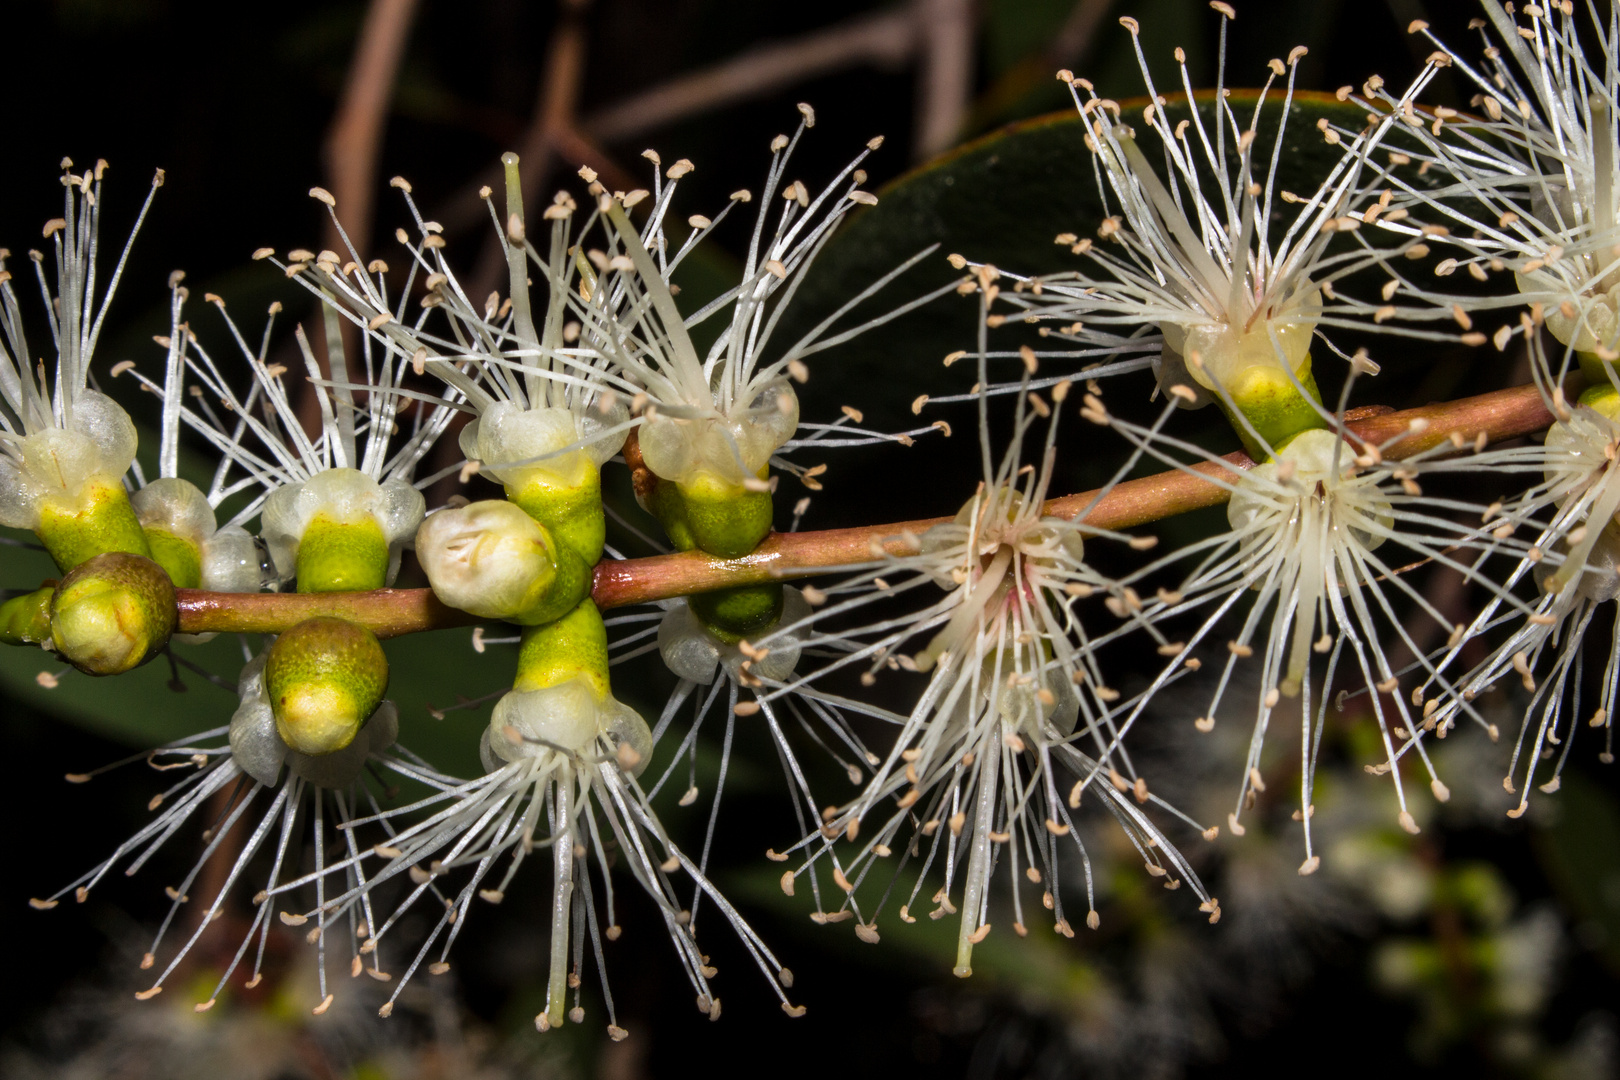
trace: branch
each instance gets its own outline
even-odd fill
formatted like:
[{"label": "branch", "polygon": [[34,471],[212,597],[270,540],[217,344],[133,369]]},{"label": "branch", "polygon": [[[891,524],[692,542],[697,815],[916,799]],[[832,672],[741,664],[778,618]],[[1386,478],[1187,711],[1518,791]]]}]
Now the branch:
[{"label": "branch", "polygon": [[[673,598],[721,588],[805,577],[834,568],[869,564],[887,554],[910,554],[915,537],[950,518],[940,518],[845,529],[772,534],[751,554],[731,561],[696,552],[601,562],[596,568],[592,598],[604,609]],[[442,604],[427,589],[325,594],[225,594],[179,589],[179,632],[279,632],[315,615],[335,615],[361,622],[382,637],[471,624],[480,620]],[[1535,385],[1527,385],[1450,402],[1346,421],[1351,439],[1380,446],[1385,458],[1400,459],[1434,448],[1457,435],[1471,443],[1482,435],[1491,442],[1523,436],[1547,428],[1553,421]],[[1099,500],[1097,490],[1048,500],[1045,513],[1072,519],[1096,502],[1083,521],[1108,530],[1131,528],[1180,513],[1226,502],[1230,491],[1211,480],[1254,465],[1241,451],[1224,456],[1225,465],[1209,462],[1120,483]]]},{"label": "branch", "polygon": [[915,46],[914,16],[910,11],[900,10],[864,16],[787,41],[757,46],[731,59],[692,74],[680,76],[586,117],[582,126],[594,139],[604,142],[618,142],[718,106],[757,97],[816,76],[868,62],[881,67],[899,66],[912,56]]}]

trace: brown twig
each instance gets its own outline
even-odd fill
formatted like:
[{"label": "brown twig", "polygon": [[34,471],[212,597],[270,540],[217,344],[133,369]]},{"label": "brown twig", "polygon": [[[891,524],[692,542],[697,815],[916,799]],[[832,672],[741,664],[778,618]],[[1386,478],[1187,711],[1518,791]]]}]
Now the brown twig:
[{"label": "brown twig", "polygon": [[[342,97],[325,139],[324,156],[331,194],[335,197],[337,215],[362,258],[366,257],[371,235],[377,168],[384,129],[407,40],[419,6],[419,0],[372,0],[362,27]],[[335,229],[328,222],[326,248],[341,250]]]},{"label": "brown twig", "polygon": [[[336,216],[361,259],[365,259],[371,238],[378,161],[384,130],[403,54],[420,0],[371,0],[359,35],[343,91],[323,144],[327,186],[335,201]],[[299,412],[307,428],[314,429],[319,408],[314,386],[306,386],[299,402]],[[323,247],[334,252],[344,250],[337,226],[329,217],[323,225]],[[323,376],[331,373],[324,349],[332,347],[321,332],[311,336],[323,343]],[[345,345],[351,348],[358,344],[358,335],[346,327]]]},{"label": "brown twig", "polygon": [[[914,538],[946,518],[843,529],[770,535],[751,555],[726,561],[697,551],[598,564],[592,594],[599,608],[613,608],[734,586],[805,577],[834,568],[870,563],[884,554],[905,554],[913,549]],[[314,615],[336,615],[366,624],[380,637],[472,624],[477,619],[440,603],[428,589],[326,594],[225,594],[179,589],[179,632],[280,632]],[[1522,386],[1452,402],[1369,416],[1346,424],[1352,439],[1381,446],[1384,457],[1399,459],[1435,448],[1456,435],[1467,442],[1516,438],[1544,429],[1554,421],[1535,386]],[[1228,500],[1230,490],[1212,479],[1252,467],[1253,461],[1240,452],[1225,456],[1226,464],[1207,463],[1119,483],[1105,497],[1095,490],[1049,500],[1043,509],[1050,515],[1073,518],[1083,513],[1085,523],[1101,529],[1122,530]]]},{"label": "brown twig", "polygon": [[919,56],[913,156],[918,161],[929,160],[953,146],[962,135],[972,89],[974,70],[975,5],[972,0],[911,0],[919,44]]},{"label": "brown twig", "polygon": [[906,9],[863,16],[786,41],[760,45],[706,69],[672,79],[586,117],[581,126],[585,133],[601,143],[622,141],[698,113],[781,89],[830,72],[864,64],[896,68],[911,58],[916,48],[915,15]]}]

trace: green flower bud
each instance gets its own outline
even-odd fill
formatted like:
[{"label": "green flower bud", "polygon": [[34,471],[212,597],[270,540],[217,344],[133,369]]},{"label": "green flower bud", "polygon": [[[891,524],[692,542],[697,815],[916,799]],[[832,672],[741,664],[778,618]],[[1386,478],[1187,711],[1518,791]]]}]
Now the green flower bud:
[{"label": "green flower bud", "polygon": [[1588,388],[1579,396],[1578,403],[1591,408],[1612,420],[1620,416],[1620,393],[1606,377]]},{"label": "green flower bud", "polygon": [[114,552],[149,557],[150,549],[122,484],[115,478],[95,475],[72,493],[53,494],[40,499],[37,504],[38,518],[35,532],[59,568],[67,572],[99,554]]},{"label": "green flower bud", "polygon": [[78,669],[94,675],[118,674],[143,664],[164,647],[177,625],[176,591],[167,573],[150,559],[122,552],[100,554],[79,564],[58,585],[51,603],[51,638],[57,651]]},{"label": "green flower bud", "polygon": [[[773,516],[772,494],[768,491],[752,491],[742,486],[729,483],[710,473],[699,473],[690,482],[679,484],[659,479],[648,506],[659,519],[671,541],[680,550],[696,549],[725,558],[736,558],[751,553],[771,531]],[[768,468],[761,472],[761,479],[768,475]]]},{"label": "green flower bud", "polygon": [[579,467],[570,485],[562,486],[532,480],[526,483],[506,485],[509,499],[533,518],[548,528],[559,545],[572,551],[589,567],[601,559],[605,544],[605,517],[603,513],[599,468],[582,453],[574,457]]},{"label": "green flower bud", "polygon": [[550,530],[512,503],[504,500],[487,500],[437,512],[426,519],[417,532],[416,553],[436,596],[446,604],[483,618],[501,619],[525,625],[538,625],[555,620],[573,609],[590,593],[590,567],[571,549],[558,545]]},{"label": "green flower bud", "polygon": [[514,688],[496,704],[481,743],[481,756],[491,772],[505,763],[560,752],[571,755],[584,754],[600,739],[606,738],[621,767],[638,776],[650,761],[653,745],[651,731],[637,713],[613,698],[608,675],[607,635],[600,613],[589,598],[560,620],[524,630]]},{"label": "green flower bud", "polygon": [[467,458],[481,463],[483,474],[503,484],[511,501],[548,528],[559,545],[572,550],[590,567],[600,560],[605,542],[605,522],[601,502],[600,468],[624,443],[624,434],[603,435],[622,421],[626,409],[623,404],[579,414],[562,407],[521,408],[510,402],[496,402],[462,430],[458,441]]},{"label": "green flower bud", "polygon": [[280,636],[267,651],[263,680],[280,736],[289,748],[305,755],[331,754],[347,747],[380,703],[388,683],[388,661],[375,635],[364,626],[342,619],[323,616],[306,620]]},{"label": "green flower bud", "polygon": [[166,571],[177,588],[200,588],[202,575],[201,552],[197,545],[188,538],[161,529],[147,528],[143,530],[153,560]]},{"label": "green flower bud", "polygon": [[10,598],[0,605],[0,642],[13,645],[42,644],[50,640],[50,604],[55,591],[54,585],[47,585],[33,592]]},{"label": "green flower bud", "polygon": [[733,645],[742,639],[756,637],[775,626],[782,614],[784,606],[783,585],[771,583],[762,585],[742,586],[692,595],[688,599],[693,613],[706,628],[724,643]]},{"label": "green flower bud", "polygon": [[382,483],[352,468],[330,468],[315,474],[307,481],[277,488],[266,500],[261,513],[261,535],[268,547],[278,575],[284,580],[296,578],[299,592],[365,591],[385,587],[397,572],[401,553],[423,519],[424,497],[409,483],[396,479]]}]

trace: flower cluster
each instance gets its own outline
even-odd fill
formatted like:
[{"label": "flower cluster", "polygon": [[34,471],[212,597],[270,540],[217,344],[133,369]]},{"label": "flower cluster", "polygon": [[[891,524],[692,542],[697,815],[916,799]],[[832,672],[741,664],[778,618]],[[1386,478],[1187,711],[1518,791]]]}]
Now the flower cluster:
[{"label": "flower cluster", "polygon": [[[257,884],[245,933],[206,1009],[248,956],[257,982],[273,921],[308,929],[325,1011],[329,938],[340,925],[351,972],[393,982],[385,1017],[417,970],[449,971],[451,947],[479,904],[499,904],[536,848],[551,868],[544,1031],[584,1017],[587,942],[613,1039],[624,1038],[605,975],[606,943],[617,940],[616,863],[654,905],[704,1014],[720,1017],[717,971],[697,941],[700,910],[717,908],[790,1016],[792,974],[708,875],[736,733],[762,725],[782,767],[795,828],[770,852],[787,896],[808,884],[817,920],[880,941],[880,918],[956,917],[956,975],[997,925],[1027,936],[1035,897],[1065,938],[1078,895],[1090,929],[1100,926],[1095,851],[1124,851],[1218,922],[1194,844],[1234,834],[1276,774],[1273,727],[1295,722],[1302,876],[1322,866],[1311,820],[1323,732],[1340,711],[1368,719],[1400,828],[1420,830],[1410,777],[1449,799],[1432,747],[1468,720],[1499,736],[1477,701],[1504,681],[1527,695],[1508,791],[1555,791],[1578,724],[1611,730],[1620,668],[1619,614],[1594,710],[1582,709],[1584,637],[1620,589],[1620,147],[1620,23],[1580,28],[1572,4],[1512,9],[1487,0],[1482,63],[1441,42],[1414,84],[1396,93],[1378,79],[1320,96],[1295,86],[1303,49],[1271,63],[1259,90],[1196,93],[1179,49],[1180,94],[1161,95],[1131,18],[1146,103],[1122,106],[1066,70],[1101,217],[1056,237],[1070,268],[1027,275],[953,252],[953,280],[869,315],[869,302],[935,253],[925,246],[792,339],[788,308],[847,214],[876,204],[861,167],[879,139],[817,189],[789,176],[815,112],[772,142],[764,187],[679,222],[676,189],[695,166],[651,153],[652,189],[612,192],[590,168],[531,221],[515,154],[504,157],[504,193],[484,188],[506,286],[478,301],[404,179],[398,269],[352,247],[328,191],[315,189],[345,250],[256,252],[314,298],[324,333],[276,352],[275,317],[251,340],[215,295],[213,330],[193,331],[176,273],[161,379],[117,363],[163,400],[156,478],[139,469],[135,424],[95,383],[91,358],[105,311],[94,268],[102,173],[65,173],[65,217],[51,223],[58,283],[39,273],[58,353],[51,384],[33,368],[9,274],[0,269],[0,523],[33,531],[66,576],[0,607],[0,637],[49,648],[90,674],[121,673],[216,626],[180,617],[193,592],[248,594],[285,617],[250,630],[229,723],[151,754],[151,765],[184,774],[151,803],[158,815],[96,868],[35,907],[86,894],[117,865],[133,874],[200,813],[215,819],[142,966],[150,968],[211,859],[230,863],[202,918],[142,996],[157,994],[245,879]],[[933,302],[977,305],[969,391],[915,398],[911,412],[971,401],[979,467],[968,483],[928,476],[954,516],[817,533],[786,527],[780,484],[823,488],[802,450],[949,437],[949,422],[883,433],[851,407],[829,422],[801,421],[797,389],[856,336]],[[439,606],[459,620],[512,624],[513,674],[474,733],[484,775],[454,778],[403,748],[382,638],[406,628],[353,598],[389,596],[409,551]],[[1455,349],[1523,349],[1530,387],[1401,414],[1350,405],[1379,376],[1378,341],[1388,334]],[[1208,824],[1131,748],[1192,695],[1203,734],[1241,713],[1249,733],[1230,813]],[[680,266],[728,217],[753,214],[736,281],[697,306],[678,299]],[[665,823],[655,800],[683,772],[680,807],[698,801],[698,742],[723,718],[719,768],[700,845]],[[674,686],[656,717],[631,707],[619,664],[656,653]],[[1226,503],[1225,526],[1176,546],[1140,529],[1162,516]],[[1424,102],[1444,67],[1472,82],[1481,119]],[[1095,492],[1053,490],[1102,444],[1120,451]],[[386,947],[424,922],[429,926],[398,979],[382,967]],[[211,476],[182,468],[181,437],[212,452]],[[1309,176],[1284,160],[1305,139],[1322,152]],[[478,475],[500,489],[477,501],[446,492]],[[643,515],[610,495],[617,469]],[[1215,404],[1215,435],[1185,413]],[[1223,44],[1234,9],[1217,1]]]}]

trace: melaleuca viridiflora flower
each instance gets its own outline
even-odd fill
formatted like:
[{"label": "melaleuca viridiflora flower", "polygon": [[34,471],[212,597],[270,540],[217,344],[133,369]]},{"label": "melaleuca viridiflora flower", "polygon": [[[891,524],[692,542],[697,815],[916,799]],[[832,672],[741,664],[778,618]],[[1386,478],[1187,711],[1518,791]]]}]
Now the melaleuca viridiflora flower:
[{"label": "melaleuca viridiflora flower", "polygon": [[[1162,148],[1169,181],[1159,178],[1117,103],[1098,96],[1089,81],[1061,72],[1082,114],[1106,216],[1095,241],[1067,233],[1057,238],[1096,266],[1096,270],[1042,276],[1038,299],[1020,298],[1039,320],[1078,320],[1070,329],[1155,326],[1163,337],[1163,355],[1155,364],[1161,389],[1180,383],[1194,392],[1183,404],[1219,403],[1250,452],[1258,456],[1302,430],[1326,428],[1329,420],[1311,369],[1311,348],[1322,327],[1359,326],[1376,307],[1339,295],[1334,285],[1348,276],[1417,249],[1415,238],[1386,251],[1363,244],[1335,244],[1337,237],[1360,229],[1363,217],[1354,213],[1364,159],[1393,124],[1387,119],[1353,138],[1313,191],[1297,195],[1278,186],[1278,164],[1287,142],[1297,66],[1306,50],[1296,47],[1285,62],[1276,60],[1247,117],[1219,81],[1209,107],[1193,97],[1182,51],[1176,50],[1187,98],[1197,104],[1175,122],[1149,72],[1135,20],[1126,17],[1151,102],[1141,115]],[[1275,81],[1287,75],[1267,161],[1258,126]],[[1222,50],[1230,7],[1216,4],[1222,15]],[[1343,142],[1336,132],[1327,133],[1331,145]],[[1298,206],[1285,216],[1280,203]]]},{"label": "melaleuca viridiflora flower", "polygon": [[[10,271],[0,262],[0,440],[0,524],[33,531],[64,574],[115,555],[148,558],[152,553],[122,481],[138,449],[136,427],[120,405],[96,389],[91,369],[102,326],[135,237],[164,175],[159,170],[106,287],[98,289],[97,262],[104,160],[81,176],[63,159],[64,213],[42,230],[54,248],[55,282],[47,280],[43,253],[30,251],[56,353],[50,376],[28,341]],[[106,675],[140,664],[163,648],[173,627],[172,595],[157,603],[141,569],[121,559],[79,575],[70,603],[45,588],[7,600],[0,610],[0,639],[11,644],[44,644],[84,671]]]},{"label": "melaleuca viridiflora flower", "polygon": [[[897,916],[907,923],[932,870],[943,869],[930,917],[960,914],[955,973],[970,975],[973,947],[992,931],[992,878],[1004,871],[1011,885],[1006,916],[1014,933],[1026,934],[1025,891],[1033,888],[1061,934],[1073,936],[1062,895],[1061,851],[1072,844],[1086,872],[1087,925],[1098,926],[1087,852],[1076,825],[1081,804],[1100,805],[1117,821],[1152,873],[1172,889],[1188,882],[1214,921],[1220,908],[1151,814],[1187,819],[1152,792],[1119,743],[1114,711],[1130,704],[1106,680],[1096,646],[1121,632],[1089,633],[1078,608],[1090,599],[1136,628],[1141,601],[1087,563],[1086,545],[1099,539],[1150,548],[1153,541],[1083,525],[1084,507],[1053,515],[1045,507],[1056,457],[1057,413],[1069,398],[1069,382],[1052,387],[1051,403],[1028,389],[1020,396],[1008,448],[999,458],[992,453],[987,394],[979,394],[983,482],[955,517],[916,536],[898,538],[909,553],[888,556],[876,570],[831,589],[817,620],[836,624],[869,605],[884,605],[943,590],[943,595],[904,615],[879,618],[868,627],[823,634],[849,642],[841,656],[801,681],[848,667],[865,667],[867,683],[889,668],[926,673],[929,680],[909,714],[888,716],[898,731],[856,800],[827,808],[818,831],[799,842],[807,861],[781,878],[790,894],[801,875],[816,883],[816,869],[831,863],[833,881],[845,895],[837,911],[817,913],[820,922],[856,918],[860,938],[878,941],[877,918],[892,896],[892,885],[872,902],[859,895],[868,878],[889,883],[916,864],[914,883]],[[1023,437],[1046,422],[1040,465],[1021,463]],[[796,679],[780,690],[757,690],[761,704],[798,687]],[[981,336],[978,369],[986,381],[986,350]]]},{"label": "melaleuca viridiflora flower", "polygon": [[[1509,607],[1525,611],[1485,564],[1494,557],[1522,558],[1531,546],[1513,535],[1526,515],[1422,490],[1419,477],[1496,476],[1496,463],[1460,438],[1435,440],[1420,420],[1376,444],[1347,433],[1340,418],[1333,431],[1306,430],[1283,444],[1264,462],[1245,469],[1189,443],[1108,415],[1098,415],[1146,451],[1172,464],[1187,454],[1205,469],[1205,479],[1229,489],[1228,530],[1187,546],[1130,576],[1133,583],[1181,561],[1192,565],[1178,585],[1159,591],[1143,612],[1163,637],[1179,633],[1184,617],[1202,611],[1187,637],[1160,646],[1171,660],[1124,726],[1130,726],[1154,698],[1230,622],[1220,680],[1196,727],[1210,732],[1234,687],[1255,703],[1254,736],[1229,827],[1241,834],[1240,816],[1263,787],[1261,750],[1271,719],[1284,702],[1299,709],[1302,727],[1301,809],[1307,856],[1300,873],[1317,869],[1310,828],[1315,756],[1336,680],[1344,678],[1368,696],[1387,759],[1373,771],[1393,773],[1402,827],[1417,832],[1397,766],[1405,752],[1415,749],[1437,799],[1449,798],[1419,738],[1437,725],[1437,707],[1461,692],[1429,650],[1435,638],[1454,648],[1469,636],[1468,625],[1445,615],[1411,579],[1410,571],[1427,564],[1453,572]],[[1418,684],[1401,693],[1402,678],[1416,671]],[[1404,617],[1396,604],[1412,606]]]},{"label": "melaleuca viridiflora flower", "polygon": [[[1520,730],[1504,787],[1522,798],[1507,814],[1516,819],[1527,810],[1531,786],[1555,793],[1580,726],[1605,730],[1605,745],[1599,759],[1612,762],[1613,711],[1620,674],[1620,608],[1608,642],[1601,641],[1599,616],[1620,593],[1620,478],[1614,465],[1620,457],[1620,392],[1606,382],[1586,389],[1573,407],[1548,401],[1556,417],[1542,443],[1490,452],[1490,464],[1499,474],[1524,473],[1534,477],[1528,489],[1490,510],[1497,520],[1522,522],[1535,532],[1534,541],[1505,582],[1506,586],[1532,585],[1536,596],[1522,605],[1494,597],[1473,619],[1468,637],[1476,639],[1505,624],[1509,629],[1480,661],[1454,679],[1461,694],[1442,700],[1434,717],[1439,737],[1465,716],[1486,724],[1470,703],[1502,682],[1521,685],[1526,695]],[[1587,649],[1594,645],[1603,655],[1595,709],[1583,681]],[[1534,330],[1527,337],[1533,366],[1547,370],[1546,343]],[[1462,649],[1452,648],[1438,664],[1445,671],[1462,662]]]},{"label": "melaleuca viridiflora flower", "polygon": [[[717,973],[695,943],[689,909],[683,908],[670,876],[683,870],[731,923],[792,1016],[802,1014],[782,993],[792,978],[750,927],[665,833],[636,779],[652,759],[653,735],[637,713],[614,698],[609,681],[607,634],[595,605],[588,598],[565,617],[524,631],[513,690],[499,700],[480,741],[486,776],[442,789],[419,803],[378,814],[387,824],[426,810],[426,816],[402,826],[390,840],[355,858],[380,857],[386,862],[366,880],[328,904],[329,916],[365,902],[377,885],[405,873],[414,886],[363,948],[369,952],[419,900],[447,889],[459,869],[471,870],[446,898],[444,912],[381,1013],[387,1016],[405,983],[437,946],[438,959],[428,964],[431,974],[449,970],[448,953],[475,900],[498,904],[527,856],[537,848],[548,852],[553,872],[547,1004],[534,1020],[541,1032],[585,1017],[581,1001],[585,937],[597,959],[611,1037],[623,1039],[603,964],[602,939],[616,940],[620,933],[607,854],[611,849],[657,908],[705,1013],[717,1019],[721,1006],[708,981]],[[497,881],[488,880],[503,854],[511,858]],[[592,857],[599,868],[596,883],[589,872]]]},{"label": "melaleuca viridiflora flower", "polygon": [[[238,521],[259,512],[273,560],[271,578],[293,578],[301,591],[327,593],[390,583],[403,545],[421,518],[422,498],[408,480],[450,416],[449,405],[419,411],[409,432],[399,433],[400,377],[406,360],[366,361],[364,382],[349,382],[341,341],[331,333],[329,354],[337,379],[325,381],[301,332],[299,339],[321,408],[322,430],[313,438],[302,429],[279,367],[266,362],[269,332],[255,351],[227,315],[225,322],[251,379],[248,394],[238,394],[236,372],[219,364],[178,317],[184,293],[177,280],[168,361],[159,481],[177,471],[177,431],[182,424],[209,443],[221,458],[208,496],[184,483],[163,486],[149,504],[171,576],[206,572],[212,501],[232,494],[247,495]],[[205,733],[166,767],[197,769],[151,803],[166,809],[81,881],[78,896],[131,854],[136,869],[219,793],[238,793],[222,820],[205,834],[205,850],[189,877],[171,893],[173,908],[142,966],[149,967],[198,874],[235,829],[248,834],[205,919],[142,997],[156,994],[222,907],[256,855],[275,839],[272,873],[257,894],[255,916],[225,977],[234,972],[257,936],[256,977],[273,913],[268,896],[299,868],[286,864],[297,821],[307,821],[315,854],[317,911],[326,911],[331,830],[377,805],[364,779],[367,765],[395,765],[380,754],[393,744],[398,724],[393,706],[382,701],[388,678],[387,659],[372,631],[356,623],[325,617],[306,620],[273,641],[241,674],[238,711],[227,728]],[[210,582],[257,586],[258,558],[239,559]],[[322,914],[308,936],[320,948],[320,1013],[330,1005],[324,960],[327,920]],[[353,967],[359,971],[358,941],[377,924],[366,906],[349,923]],[[199,545],[194,564],[175,550],[187,539]],[[353,887],[364,875],[352,861],[341,868]],[[338,833],[350,859],[359,850],[352,834]],[[301,925],[304,917],[283,912],[282,922]],[[181,395],[187,375],[196,392]],[[222,424],[212,401],[231,419]],[[207,298],[224,312],[222,299]]]},{"label": "melaleuca viridiflora flower", "polygon": [[[1620,195],[1615,183],[1620,160],[1615,131],[1620,94],[1620,33],[1612,13],[1605,19],[1589,6],[1590,26],[1583,26],[1572,4],[1504,6],[1493,0],[1480,0],[1486,16],[1470,23],[1482,33],[1483,61],[1476,64],[1450,48],[1419,20],[1408,27],[1438,47],[1424,73],[1398,101],[1375,79],[1364,85],[1365,104],[1402,120],[1409,151],[1396,164],[1417,163],[1426,181],[1415,180],[1394,168],[1379,171],[1374,181],[1400,193],[1397,206],[1444,225],[1435,232],[1455,253],[1434,267],[1440,277],[1464,268],[1477,281],[1504,280],[1509,272],[1513,288],[1488,294],[1446,295],[1432,286],[1403,280],[1400,290],[1466,320],[1469,312],[1528,304],[1566,350],[1559,363],[1536,370],[1554,402],[1562,402],[1562,378],[1575,359],[1590,382],[1611,382],[1620,344]],[[1416,111],[1412,95],[1443,65],[1472,85],[1471,116],[1443,107]],[[1421,226],[1417,216],[1379,224],[1395,232],[1412,232]],[[1504,349],[1517,328],[1503,325],[1493,336],[1497,349]],[[1597,42],[1595,51],[1584,47],[1583,38]]]},{"label": "melaleuca viridiflora flower", "polygon": [[[420,806],[381,814],[384,821],[431,806],[429,817],[368,854],[389,860],[368,882],[328,905],[334,910],[363,901],[376,884],[407,873],[416,885],[377,930],[371,948],[425,895],[439,896],[444,874],[473,866],[405,978],[439,947],[431,972],[448,970],[448,952],[473,901],[500,902],[510,879],[535,845],[551,848],[553,876],[550,982],[546,1009],[535,1018],[541,1031],[582,1017],[580,969],[586,938],[600,960],[602,939],[619,936],[604,862],[605,932],[585,859],[593,850],[601,863],[608,837],[631,858],[632,874],[660,909],[705,1013],[718,1017],[720,1006],[707,981],[715,974],[695,945],[691,910],[681,906],[672,876],[682,870],[726,913],[773,982],[791,978],[694,865],[671,844],[634,779],[651,760],[654,737],[641,717],[612,696],[605,625],[589,595],[592,568],[602,555],[606,538],[599,469],[620,447],[630,426],[627,403],[639,389],[609,363],[606,339],[624,335],[619,321],[632,296],[633,265],[585,247],[601,219],[593,211],[576,231],[572,198],[561,193],[543,215],[552,224],[546,251],[529,244],[516,155],[508,155],[506,219],[492,209],[508,261],[511,296],[474,307],[445,259],[436,228],[422,221],[400,180],[422,239],[407,243],[415,268],[427,270],[426,315],[413,326],[389,309],[380,285],[316,256],[286,269],[320,292],[327,308],[363,325],[369,342],[445,382],[447,399],[476,413],[460,440],[472,467],[504,484],[507,497],[439,509],[418,530],[416,552],[439,598],[464,610],[521,625],[518,670],[512,689],[498,700],[482,742],[485,777],[449,786]],[[480,887],[502,853],[514,855],[499,888]],[[611,1035],[623,1038],[604,980]]]},{"label": "melaleuca viridiflora flower", "polygon": [[0,524],[34,531],[63,572],[102,552],[151,555],[121,480],[138,447],[135,426],[121,407],[92,386],[92,364],[106,312],[118,284],[135,235],[164,176],[159,170],[129,239],[104,289],[98,289],[96,264],[105,162],[80,175],[63,159],[64,215],[45,224],[44,236],[52,242],[56,270],[54,287],[46,280],[43,253],[29,252],[50,315],[49,325],[56,355],[50,380],[25,334],[11,272],[0,262],[0,318],[5,340],[0,349]]},{"label": "melaleuca viridiflora flower", "polygon": [[[346,709],[366,712],[371,721],[339,752],[306,754],[287,745],[271,697],[290,686],[331,698],[379,696],[388,671],[377,642],[359,640],[352,623],[318,618],[283,636],[244,667],[237,685],[239,704],[228,725],[88,773],[68,775],[71,782],[82,783],[116,766],[143,759],[159,772],[180,774],[180,778],[150,800],[148,809],[159,812],[101,863],[48,898],[30,901],[36,909],[50,909],[71,892],[79,903],[114,868],[132,876],[199,814],[207,821],[201,853],[178,885],[165,888],[172,904],[140,964],[143,971],[155,967],[166,937],[185,913],[198,910],[190,894],[216,857],[230,859],[217,891],[203,907],[193,929],[138,998],[154,998],[216,920],[230,912],[229,901],[241,882],[254,879],[256,859],[268,851],[272,864],[252,898],[253,914],[210,996],[195,1006],[199,1013],[211,1007],[252,949],[250,988],[259,984],[276,907],[270,900],[299,869],[300,848],[313,853],[317,914],[306,939],[317,947],[318,1015],[333,1003],[326,972],[327,932],[333,922],[325,916],[333,840],[341,844],[337,858],[346,860],[358,851],[354,832],[332,830],[377,807],[377,797],[365,780],[367,765],[442,784],[416,764],[387,754],[397,734],[397,712],[391,702],[352,702]],[[362,943],[378,924],[368,903],[352,910],[338,939],[347,941],[352,974],[360,975]],[[288,660],[295,666],[328,666],[325,678],[288,678]],[[364,881],[362,865],[347,860],[341,868],[350,888]],[[300,927],[310,920],[283,910],[278,917],[287,926]],[[387,978],[373,959],[370,970],[375,978]],[[299,823],[307,830],[307,840],[300,842]]]},{"label": "melaleuca viridiflora flower", "polygon": [[[783,310],[831,232],[851,209],[877,200],[859,187],[866,175],[858,166],[882,143],[877,138],[814,196],[802,181],[787,182],[787,169],[799,140],[814,123],[814,111],[801,104],[801,122],[793,136],[779,135],[771,142],[772,163],[759,199],[759,209],[739,283],[690,317],[679,311],[670,278],[681,258],[737,204],[753,201],[752,193],[740,190],[717,218],[690,217],[691,235],[672,257],[664,224],[679,179],[693,168],[681,160],[656,179],[649,224],[637,229],[627,214],[648,192],[609,195],[594,179],[591,190],[612,230],[605,266],[623,268],[621,303],[601,308],[594,334],[609,361],[632,389],[640,423],[627,460],[636,474],[638,498],[660,521],[674,547],[730,558],[751,553],[773,528],[772,465],[787,465],[778,454],[799,428],[799,406],[791,381],[809,377],[804,360],[932,297],[923,297],[869,323],[827,335],[834,322],[918,261],[913,258],[877,280],[800,340],[782,347],[772,339]],[[708,633],[725,646],[765,633],[781,619],[785,594],[778,584],[717,590],[690,597],[694,632]],[[724,320],[712,345],[700,356],[691,329],[710,319]]]}]

